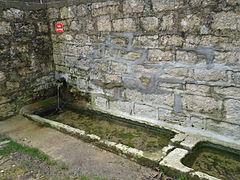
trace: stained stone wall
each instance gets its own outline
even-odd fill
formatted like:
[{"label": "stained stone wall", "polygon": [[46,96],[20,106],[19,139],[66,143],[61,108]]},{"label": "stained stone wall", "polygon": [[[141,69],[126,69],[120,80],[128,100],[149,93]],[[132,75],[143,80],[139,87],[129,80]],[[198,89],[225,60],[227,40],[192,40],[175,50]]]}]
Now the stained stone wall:
[{"label": "stained stone wall", "polygon": [[[213,132],[240,140],[240,2],[235,0],[225,0],[221,1],[209,0],[191,0],[187,1],[181,0],[155,0],[149,1],[137,0],[94,2],[75,1],[70,4],[58,4],[57,8],[49,4],[48,9],[52,33],[54,62],[58,73],[67,76],[67,82],[73,86],[71,91],[78,92],[86,92],[91,94],[94,108],[122,116],[140,119],[186,131],[197,131],[202,133]],[[54,25],[59,22],[64,24],[65,33],[54,33]]]},{"label": "stained stone wall", "polygon": [[48,22],[46,7],[36,4],[27,4],[20,2],[15,2],[13,3],[0,1],[0,120],[8,117],[17,113],[20,108],[25,104],[33,101],[38,98],[53,94],[52,85],[54,81],[54,74],[52,54],[52,48],[50,32]]}]

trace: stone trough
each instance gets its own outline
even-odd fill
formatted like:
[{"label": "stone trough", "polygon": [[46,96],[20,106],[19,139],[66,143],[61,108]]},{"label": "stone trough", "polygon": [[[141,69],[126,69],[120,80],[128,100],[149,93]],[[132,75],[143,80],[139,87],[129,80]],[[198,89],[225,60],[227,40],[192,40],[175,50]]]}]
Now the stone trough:
[{"label": "stone trough", "polygon": [[[190,177],[194,179],[204,179],[217,180],[218,178],[212,176],[189,167],[182,163],[183,159],[194,150],[194,147],[201,142],[208,142],[220,144],[226,146],[237,149],[240,149],[240,146],[236,144],[228,143],[218,140],[213,140],[212,138],[201,136],[197,136],[185,134],[172,129],[165,130],[176,134],[170,140],[168,144],[162,148],[155,152],[146,152],[142,150],[131,147],[120,143],[107,140],[102,138],[95,134],[91,134],[81,129],[75,128],[65,124],[48,119],[35,114],[42,114],[43,111],[54,109],[57,107],[57,98],[53,97],[24,107],[21,111],[21,114],[38,123],[42,125],[48,126],[56,129],[79,138],[85,141],[90,142],[102,148],[118,154],[131,159],[143,165],[151,167],[160,167],[166,173],[171,176],[177,176],[175,175],[185,174]],[[163,127],[140,121],[135,119],[130,119],[132,120],[127,120],[139,124],[143,124],[147,127],[152,127],[161,129]],[[66,104],[65,106],[83,108],[78,105],[74,104]]]}]

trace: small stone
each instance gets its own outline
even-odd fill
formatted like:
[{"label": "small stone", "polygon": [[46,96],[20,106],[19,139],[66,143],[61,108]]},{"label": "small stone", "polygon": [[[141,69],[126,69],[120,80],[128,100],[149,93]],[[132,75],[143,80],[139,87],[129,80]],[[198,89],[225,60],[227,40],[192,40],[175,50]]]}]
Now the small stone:
[{"label": "small stone", "polygon": [[218,29],[222,30],[227,29],[236,30],[238,26],[239,12],[238,14],[233,12],[219,12],[221,13],[217,13],[213,15],[213,21],[212,28],[214,29]]},{"label": "small stone", "polygon": [[98,18],[97,22],[97,26],[99,31],[111,31],[111,26],[110,17],[108,16],[102,16]]},{"label": "small stone", "polygon": [[143,17],[145,18],[141,18],[141,20],[142,26],[145,31],[156,31],[158,28],[158,18],[154,17]]},{"label": "small stone", "polygon": [[150,62],[154,62],[158,63],[156,62],[167,61],[171,61],[173,59],[173,55],[171,51],[164,51],[157,49],[150,49],[148,53],[148,58]]},{"label": "small stone", "polygon": [[10,23],[2,21],[1,23],[0,21],[0,35],[5,35],[10,34],[10,32],[11,28]]},{"label": "small stone", "polygon": [[6,78],[6,77],[3,71],[2,73],[0,70],[0,82],[4,81]]},{"label": "small stone", "polygon": [[114,31],[123,32],[135,32],[136,30],[136,26],[135,21],[131,18],[124,18],[126,19],[121,19],[113,20],[113,27]]},{"label": "small stone", "polygon": [[144,4],[145,6],[144,0],[125,0],[123,4],[123,12],[128,13],[130,13],[143,12]]},{"label": "small stone", "polygon": [[74,16],[74,14],[72,10],[72,7],[64,7],[60,9],[60,17],[63,19],[73,18]]}]

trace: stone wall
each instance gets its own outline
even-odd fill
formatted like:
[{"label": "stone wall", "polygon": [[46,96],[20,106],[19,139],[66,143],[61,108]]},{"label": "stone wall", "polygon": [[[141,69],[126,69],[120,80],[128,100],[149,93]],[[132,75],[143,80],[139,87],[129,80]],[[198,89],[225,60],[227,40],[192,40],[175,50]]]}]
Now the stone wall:
[{"label": "stone wall", "polygon": [[[131,118],[143,120],[185,131],[197,132],[204,134],[213,132],[234,139],[240,139],[240,34],[240,2],[235,0],[225,0],[221,1],[211,0],[160,0],[145,1],[141,0],[117,0],[115,1],[73,1],[69,3],[48,4],[48,13],[52,32],[53,50],[53,56],[57,73],[67,76],[67,81],[72,87],[71,91],[91,93],[93,105],[96,109]],[[57,22],[64,23],[65,33],[56,33],[53,28]]]},{"label": "stone wall", "polygon": [[0,1],[0,120],[15,114],[20,109],[22,105],[30,102],[41,97],[54,94],[52,89],[51,91],[52,83],[54,81],[54,72],[52,54],[52,47],[46,7],[36,4],[27,4],[20,2],[15,2],[13,3]]}]

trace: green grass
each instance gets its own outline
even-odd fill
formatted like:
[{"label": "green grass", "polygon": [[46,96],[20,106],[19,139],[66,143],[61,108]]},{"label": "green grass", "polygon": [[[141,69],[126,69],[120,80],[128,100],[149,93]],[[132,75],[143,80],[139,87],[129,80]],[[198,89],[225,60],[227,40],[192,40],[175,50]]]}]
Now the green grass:
[{"label": "green grass", "polygon": [[50,159],[49,156],[43,153],[36,148],[32,148],[24,145],[22,145],[13,141],[9,138],[0,138],[0,142],[8,140],[10,140],[10,141],[7,145],[0,149],[0,155],[7,155],[13,152],[17,152],[16,151],[24,153],[34,157],[36,157],[40,159],[45,161],[47,164],[52,165],[57,165],[62,169],[68,169],[67,165],[63,164],[58,164],[57,162]]},{"label": "green grass", "polygon": [[188,176],[186,174],[182,174],[176,179],[179,180],[188,180]]}]

